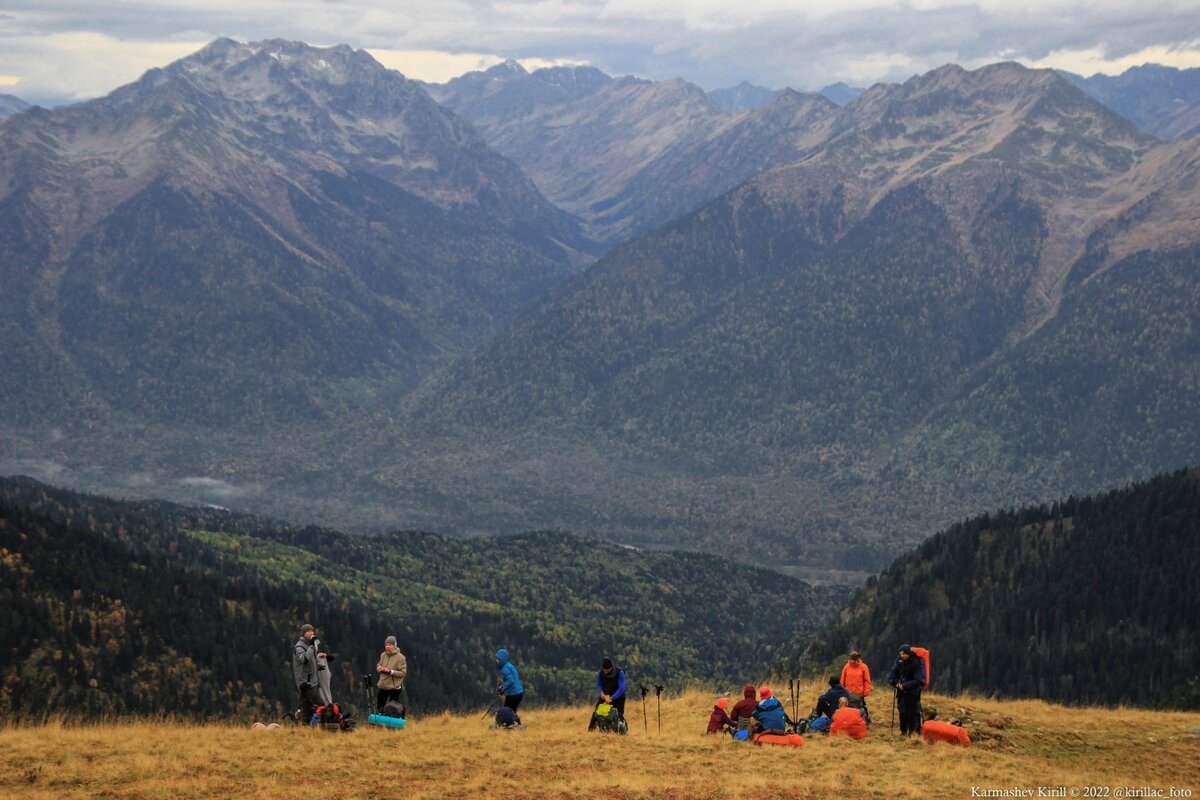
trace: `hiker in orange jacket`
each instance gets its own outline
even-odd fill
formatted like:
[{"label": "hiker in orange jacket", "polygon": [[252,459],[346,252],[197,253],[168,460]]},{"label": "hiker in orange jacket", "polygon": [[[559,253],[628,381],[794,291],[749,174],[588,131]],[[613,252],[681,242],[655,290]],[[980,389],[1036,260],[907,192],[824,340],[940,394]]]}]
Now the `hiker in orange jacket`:
[{"label": "hiker in orange jacket", "polygon": [[852,651],[849,655],[849,659],[843,668],[841,675],[841,683],[849,693],[861,695],[864,699],[869,696],[871,689],[871,678],[868,666],[861,659],[861,654],[857,651]]}]

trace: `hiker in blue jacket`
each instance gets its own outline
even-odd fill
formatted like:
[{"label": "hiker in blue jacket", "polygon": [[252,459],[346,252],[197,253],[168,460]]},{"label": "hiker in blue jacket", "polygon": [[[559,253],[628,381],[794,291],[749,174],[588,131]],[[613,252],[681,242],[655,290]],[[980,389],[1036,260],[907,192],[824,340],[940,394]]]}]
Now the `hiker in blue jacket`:
[{"label": "hiker in blue jacket", "polygon": [[[623,719],[626,696],[626,677],[623,669],[616,668],[611,658],[606,657],[602,661],[601,667],[597,674],[596,689],[598,697],[595,706],[597,710],[602,703],[609,703]],[[588,731],[596,727],[597,721],[594,715]]]},{"label": "hiker in blue jacket", "polygon": [[771,688],[768,686],[764,686],[759,689],[760,701],[751,714],[757,723],[756,732],[786,733],[789,720],[785,709],[778,699],[774,698]]},{"label": "hiker in blue jacket", "polygon": [[502,648],[495,653],[495,659],[502,681],[497,690],[498,695],[504,697],[504,705],[515,712],[524,696],[524,689],[519,677],[518,670],[511,661],[508,651]]}]

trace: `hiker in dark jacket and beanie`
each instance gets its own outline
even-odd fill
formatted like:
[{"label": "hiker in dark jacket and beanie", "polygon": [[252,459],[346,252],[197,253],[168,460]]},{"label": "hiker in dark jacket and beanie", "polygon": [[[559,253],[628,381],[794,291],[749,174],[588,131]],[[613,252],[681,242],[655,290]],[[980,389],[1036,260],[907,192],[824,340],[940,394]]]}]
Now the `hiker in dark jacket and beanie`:
[{"label": "hiker in dark jacket and beanie", "polygon": [[298,723],[309,724],[316,708],[322,704],[319,691],[317,648],[314,642],[315,630],[312,625],[305,623],[300,630],[300,636],[293,648],[293,667],[294,679],[299,695],[300,703]]},{"label": "hiker in dark jacket and beanie", "polygon": [[901,735],[919,734],[921,730],[921,689],[926,680],[926,668],[922,659],[913,652],[910,645],[905,644],[900,647],[898,658],[890,673],[889,684],[894,687],[899,708],[900,724]]},{"label": "hiker in dark jacket and beanie", "polygon": [[623,718],[626,696],[626,678],[624,670],[615,667],[613,661],[607,657],[603,659],[601,667],[597,674],[596,688],[598,695],[596,706],[605,703],[611,704]]},{"label": "hiker in dark jacket and beanie", "polygon": [[832,717],[841,699],[850,697],[846,688],[841,685],[840,678],[832,675],[828,680],[829,688],[826,692],[819,696],[815,710],[815,715]]},{"label": "hiker in dark jacket and beanie", "polygon": [[751,716],[757,705],[757,697],[756,688],[750,684],[746,684],[743,690],[743,699],[738,701],[734,706],[730,715],[731,721],[736,725],[740,719]]}]

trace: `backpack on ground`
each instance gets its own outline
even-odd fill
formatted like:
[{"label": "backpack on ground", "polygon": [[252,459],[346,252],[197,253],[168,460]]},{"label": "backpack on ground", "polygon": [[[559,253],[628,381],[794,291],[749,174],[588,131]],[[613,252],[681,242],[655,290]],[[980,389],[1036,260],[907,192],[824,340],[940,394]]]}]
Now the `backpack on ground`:
[{"label": "backpack on ground", "polygon": [[925,680],[922,684],[921,689],[924,690],[929,688],[932,678],[930,656],[930,651],[925,647],[912,646],[910,650],[924,663],[925,671]]},{"label": "backpack on ground", "polygon": [[356,722],[349,713],[343,713],[335,702],[320,706],[315,710],[313,724],[328,732],[349,732],[355,728]]},{"label": "backpack on ground", "polygon": [[616,708],[609,703],[601,703],[594,710],[588,731],[597,730],[603,733],[612,733],[625,736],[628,732],[627,722]]},{"label": "backpack on ground", "polygon": [[501,706],[496,713],[493,728],[502,729],[515,729],[521,727],[521,722],[519,717],[515,711],[507,706]]},{"label": "backpack on ground", "polygon": [[383,707],[379,713],[383,716],[400,719],[406,718],[406,710],[404,705],[398,701],[392,700],[385,703]]}]

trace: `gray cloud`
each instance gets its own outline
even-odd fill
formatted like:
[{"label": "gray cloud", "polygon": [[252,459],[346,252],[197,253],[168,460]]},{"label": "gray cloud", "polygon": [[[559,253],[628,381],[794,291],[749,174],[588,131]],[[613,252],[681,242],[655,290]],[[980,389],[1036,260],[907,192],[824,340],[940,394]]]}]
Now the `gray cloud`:
[{"label": "gray cloud", "polygon": [[1145,53],[1172,54],[1181,65],[1200,64],[1200,19],[1195,0],[1152,0],[1133,5],[1113,0],[972,0],[845,0],[834,12],[815,0],[745,0],[733,5],[712,0],[474,0],[368,2],[364,0],[209,0],[184,5],[166,0],[128,0],[99,4],[62,0],[49,7],[41,0],[8,0],[0,22],[0,74],[22,78],[19,84],[0,89],[30,99],[29,95],[79,97],[101,93],[133,78],[128,75],[182,55],[188,47],[223,35],[247,41],[279,37],[310,42],[402,51],[425,50],[591,63],[612,74],[637,74],[656,79],[681,76],[712,89],[747,79],[766,86],[814,89],[839,80],[861,85],[880,80],[898,80],[951,61],[970,67],[1005,59],[1072,67],[1072,63],[1106,65]]}]

